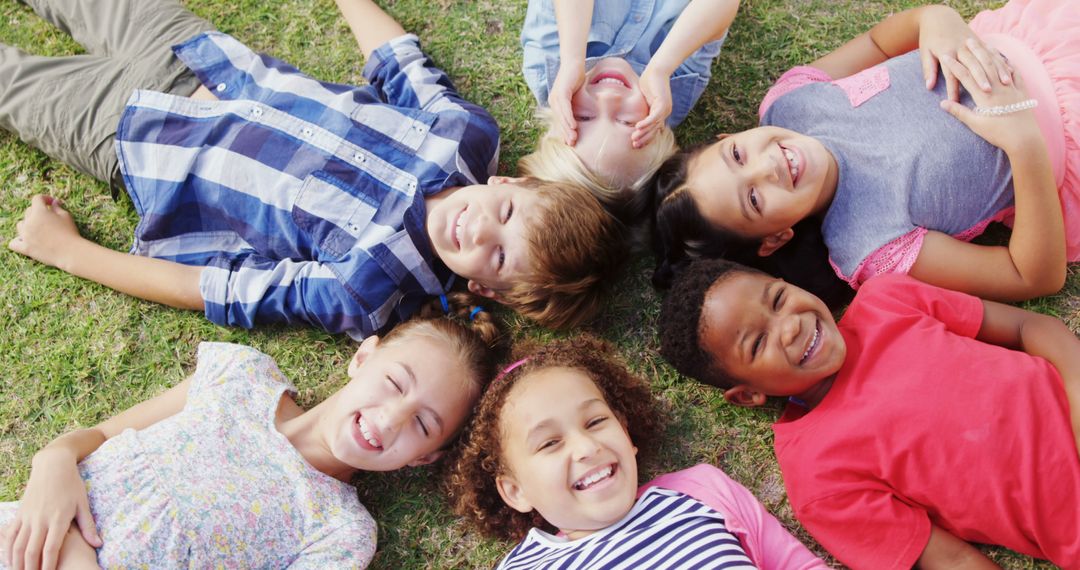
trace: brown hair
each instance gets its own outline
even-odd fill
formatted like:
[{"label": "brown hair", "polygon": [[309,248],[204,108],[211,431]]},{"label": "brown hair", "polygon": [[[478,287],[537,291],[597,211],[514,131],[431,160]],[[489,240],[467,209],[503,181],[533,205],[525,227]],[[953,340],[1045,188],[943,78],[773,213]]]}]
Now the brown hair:
[{"label": "brown hair", "polygon": [[500,301],[527,317],[551,328],[570,328],[590,319],[599,311],[608,288],[620,270],[629,250],[628,241],[623,224],[610,215],[587,190],[575,186],[554,184],[528,178],[517,184],[533,189],[541,195],[540,211],[527,230],[528,245],[532,263],[530,274],[509,288],[498,292]]},{"label": "brown hair", "polygon": [[383,339],[383,346],[398,342],[411,335],[425,335],[450,344],[452,353],[456,355],[467,369],[479,393],[484,389],[495,373],[497,363],[504,357],[508,347],[507,337],[493,315],[482,306],[483,298],[466,292],[456,292],[445,295],[448,310],[444,310],[441,299],[435,298],[426,304],[409,320],[396,326]]},{"label": "brown hair", "polygon": [[534,372],[554,367],[565,367],[581,370],[592,380],[602,394],[606,403],[626,426],[633,444],[646,456],[662,427],[661,414],[646,382],[630,372],[609,343],[585,335],[574,338],[556,341],[534,350],[518,350],[512,359],[526,361],[491,384],[485,393],[454,457],[451,461],[445,482],[454,512],[465,518],[467,522],[486,535],[513,540],[520,539],[530,528],[549,526],[537,512],[521,513],[504,504],[497,490],[495,478],[508,472],[503,462],[500,417],[509,394],[515,385]]}]

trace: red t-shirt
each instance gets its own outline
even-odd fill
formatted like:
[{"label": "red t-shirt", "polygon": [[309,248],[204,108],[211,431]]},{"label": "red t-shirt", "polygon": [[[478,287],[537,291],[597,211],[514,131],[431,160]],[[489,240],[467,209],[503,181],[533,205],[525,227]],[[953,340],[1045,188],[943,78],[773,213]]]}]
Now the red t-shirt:
[{"label": "red t-shirt", "polygon": [[1068,404],[1059,373],[1046,360],[974,340],[984,315],[979,298],[933,287],[905,276],[887,275],[869,280],[841,320],[840,331],[847,345],[847,358],[827,396],[810,413],[791,404],[774,427],[775,448],[795,514],[817,540],[844,563],[854,568],[910,568],[925,549],[932,523],[967,541],[1000,545],[1025,554],[1048,559],[1065,568],[1080,568],[1080,461],[1068,416]]}]

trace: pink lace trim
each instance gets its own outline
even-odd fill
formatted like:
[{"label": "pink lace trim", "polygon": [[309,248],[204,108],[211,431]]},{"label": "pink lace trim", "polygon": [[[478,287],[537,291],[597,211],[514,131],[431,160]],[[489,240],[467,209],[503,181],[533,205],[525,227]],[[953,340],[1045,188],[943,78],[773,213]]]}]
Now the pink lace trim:
[{"label": "pink lace trim", "polygon": [[783,74],[768,91],[759,106],[759,119],[777,99],[798,88],[811,83],[830,81],[832,78],[822,70],[809,66],[796,66]]},{"label": "pink lace trim", "polygon": [[906,274],[914,263],[921,249],[923,239],[927,232],[926,228],[918,227],[880,247],[865,258],[855,269],[850,277],[843,274],[838,266],[830,259],[830,263],[838,276],[856,290],[866,281],[874,276],[889,273]]},{"label": "pink lace trim", "polygon": [[831,82],[842,90],[843,90],[853,107],[857,107],[889,87],[891,83],[888,69],[881,64],[853,75]]}]

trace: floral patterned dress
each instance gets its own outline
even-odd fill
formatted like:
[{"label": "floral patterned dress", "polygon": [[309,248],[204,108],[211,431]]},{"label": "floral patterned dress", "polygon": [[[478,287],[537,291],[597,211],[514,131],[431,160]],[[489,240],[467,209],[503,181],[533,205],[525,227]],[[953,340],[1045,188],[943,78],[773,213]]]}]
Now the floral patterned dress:
[{"label": "floral patterned dress", "polygon": [[[80,463],[80,472],[87,486],[91,509],[105,545],[98,550],[98,564],[104,568],[363,568],[371,561],[376,545],[376,524],[357,498],[355,488],[313,469],[275,426],[276,411],[284,391],[293,389],[271,358],[250,347],[218,343],[202,343],[183,411],[140,431],[130,429],[114,437]],[[6,524],[14,515],[19,503],[0,503],[0,524]]]}]

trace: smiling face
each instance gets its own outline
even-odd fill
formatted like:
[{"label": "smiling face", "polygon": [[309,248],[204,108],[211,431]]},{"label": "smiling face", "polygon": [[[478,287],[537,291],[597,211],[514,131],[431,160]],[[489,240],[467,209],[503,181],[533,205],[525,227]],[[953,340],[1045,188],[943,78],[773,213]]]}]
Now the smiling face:
[{"label": "smiling face", "polygon": [[531,189],[514,184],[514,179],[492,177],[489,185],[476,185],[446,190],[427,199],[428,211],[425,225],[435,253],[451,271],[469,280],[469,290],[490,298],[532,271],[529,234],[541,211],[541,197]]},{"label": "smiling face", "polygon": [[756,405],[764,402],[765,396],[801,396],[813,391],[821,382],[830,378],[841,368],[846,354],[846,345],[827,306],[814,295],[785,282],[760,273],[739,272],[714,283],[705,296],[700,323],[700,342],[702,347],[726,373],[741,383],[724,394],[735,403]]},{"label": "smiling face", "polygon": [[578,124],[578,138],[574,150],[583,163],[601,178],[618,187],[626,187],[641,177],[651,161],[652,152],[648,147],[634,148],[630,139],[636,124],[649,114],[649,106],[639,87],[639,77],[630,65],[622,58],[607,58],[598,62],[586,75],[585,82],[573,95],[571,103],[575,119]]},{"label": "smiling face", "polygon": [[367,337],[348,366],[349,383],[336,393],[325,422],[330,450],[336,459],[353,468],[368,471],[390,471],[409,465],[429,463],[438,457],[440,450],[462,427],[479,391],[475,382],[468,377],[465,366],[451,350],[448,342],[423,333],[411,333],[398,341],[379,345],[378,336]]},{"label": "smiling face", "polygon": [[614,524],[630,511],[636,499],[637,479],[636,451],[624,426],[606,403],[600,390],[584,372],[574,368],[552,367],[535,372],[517,382],[505,400],[500,423],[504,463],[509,471],[497,479],[499,493],[507,504],[521,512],[537,511],[551,524],[559,528],[571,539],[580,538]]},{"label": "smiling face", "polygon": [[723,229],[749,239],[761,239],[790,228],[806,217],[824,212],[831,202],[837,183],[837,164],[832,154],[816,139],[777,127],[759,127],[722,138],[705,149],[692,160],[688,168],[687,185],[700,213],[716,228]]}]

